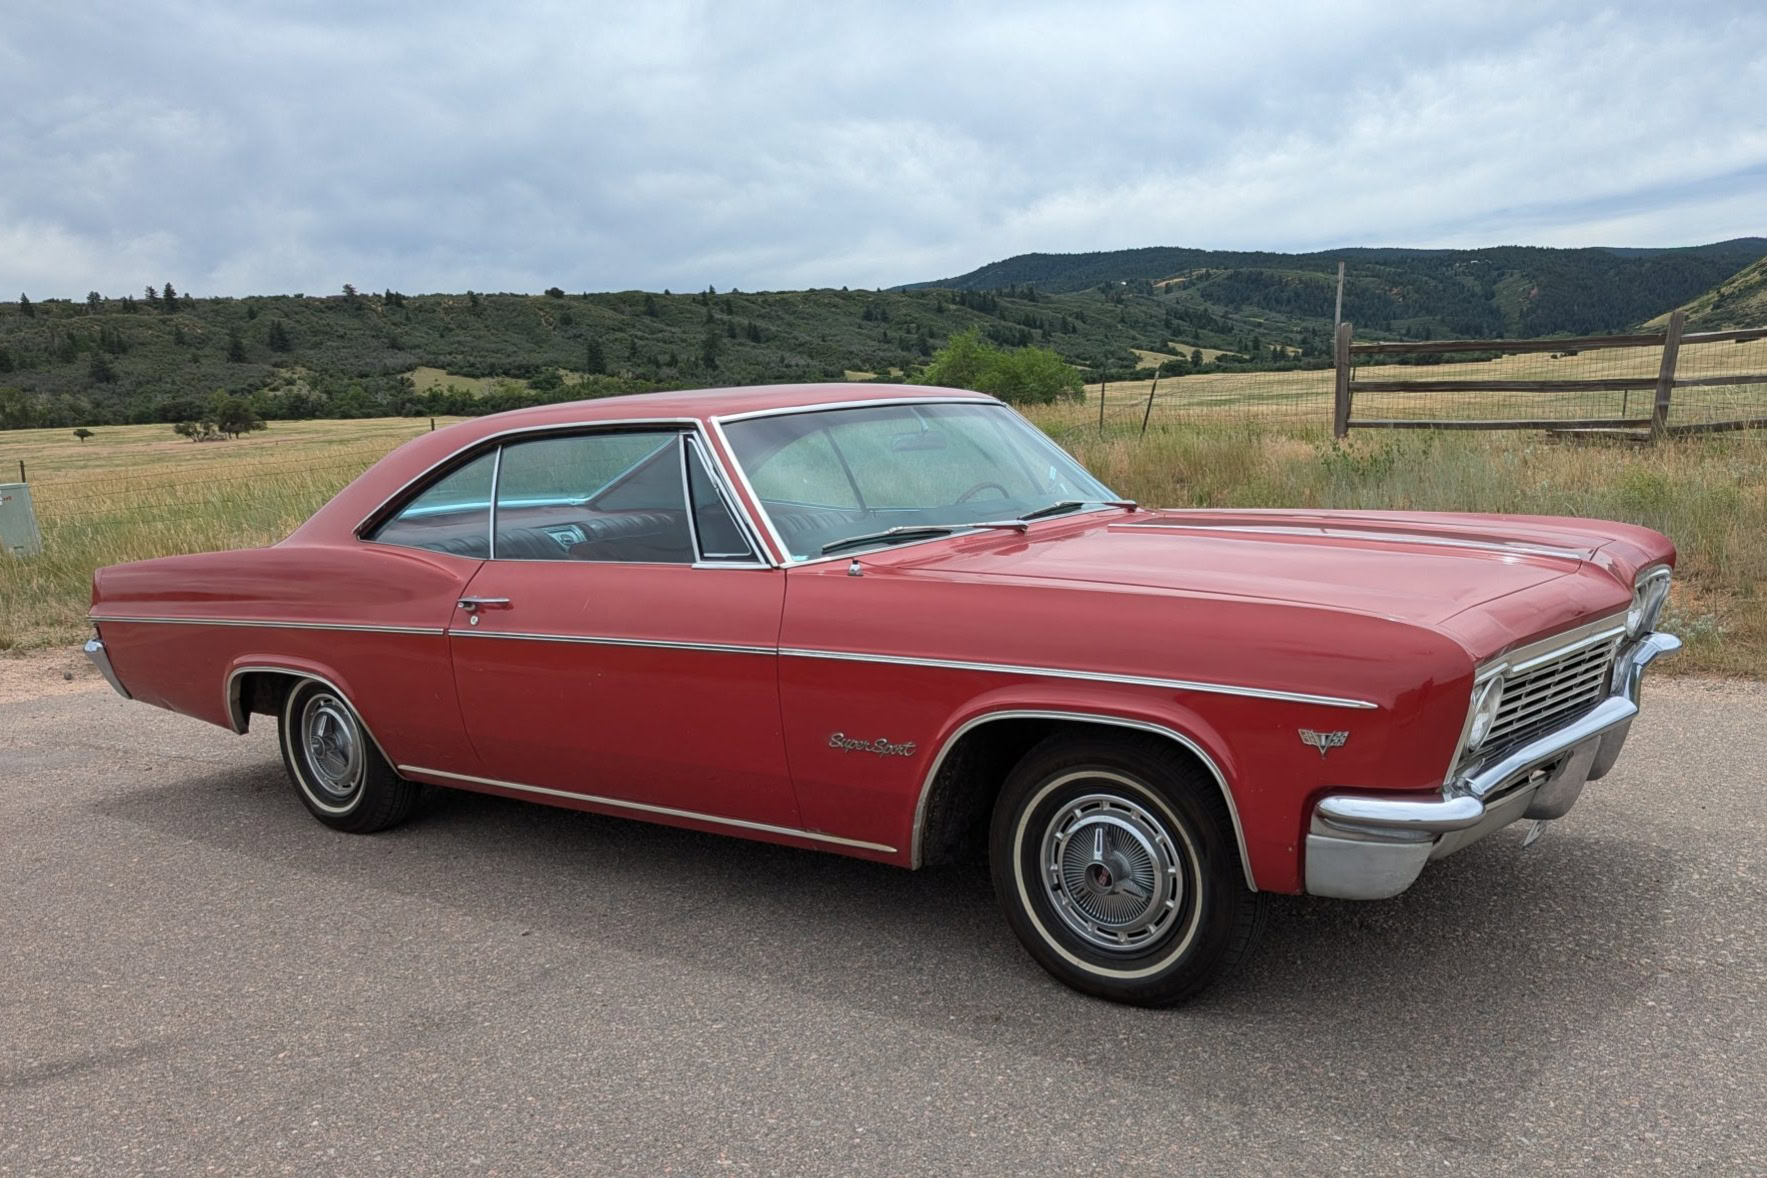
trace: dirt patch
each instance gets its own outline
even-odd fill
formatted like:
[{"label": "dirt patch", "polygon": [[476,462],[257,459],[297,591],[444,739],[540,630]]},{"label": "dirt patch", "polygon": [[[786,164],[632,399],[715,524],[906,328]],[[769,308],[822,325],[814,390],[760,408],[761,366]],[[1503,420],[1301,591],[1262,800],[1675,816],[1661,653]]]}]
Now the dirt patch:
[{"label": "dirt patch", "polygon": [[17,653],[0,654],[0,703],[20,702],[45,696],[109,689],[98,670],[77,650],[51,649]]}]

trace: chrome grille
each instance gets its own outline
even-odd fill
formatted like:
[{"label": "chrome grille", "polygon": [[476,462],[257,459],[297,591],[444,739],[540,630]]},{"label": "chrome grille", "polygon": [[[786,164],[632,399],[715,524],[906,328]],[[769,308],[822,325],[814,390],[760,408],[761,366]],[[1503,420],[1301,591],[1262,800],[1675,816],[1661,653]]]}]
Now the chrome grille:
[{"label": "chrome grille", "polygon": [[1599,702],[1608,693],[1610,668],[1622,635],[1614,634],[1592,642],[1577,643],[1564,652],[1550,656],[1506,677],[1501,704],[1493,728],[1482,747],[1486,752],[1519,744],[1556,726]]}]

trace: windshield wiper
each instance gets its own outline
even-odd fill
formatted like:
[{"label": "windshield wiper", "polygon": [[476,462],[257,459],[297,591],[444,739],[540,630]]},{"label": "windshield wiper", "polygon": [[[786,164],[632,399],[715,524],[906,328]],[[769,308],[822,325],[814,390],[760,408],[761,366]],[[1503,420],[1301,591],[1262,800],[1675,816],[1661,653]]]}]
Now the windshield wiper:
[{"label": "windshield wiper", "polygon": [[824,544],[819,551],[823,554],[869,543],[885,543],[922,536],[944,535],[967,529],[1006,529],[1024,532],[1028,525],[1024,519],[1002,521],[982,521],[946,524],[929,524],[901,525],[875,532],[852,536]]},{"label": "windshield wiper", "polygon": [[1139,506],[1135,501],[1127,500],[1062,500],[1024,514],[1017,518],[1026,521],[1062,514],[1084,507],[1094,505],[1117,507],[1133,510]]}]

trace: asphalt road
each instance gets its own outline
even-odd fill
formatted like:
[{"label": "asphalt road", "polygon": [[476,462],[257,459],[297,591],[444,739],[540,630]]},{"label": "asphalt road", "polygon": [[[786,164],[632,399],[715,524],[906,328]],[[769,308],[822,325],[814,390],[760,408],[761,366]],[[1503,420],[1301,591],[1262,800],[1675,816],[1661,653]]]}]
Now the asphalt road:
[{"label": "asphalt road", "polygon": [[463,794],[446,794],[403,830],[368,838],[332,833],[308,818],[282,777],[270,724],[244,739],[77,684],[0,705],[0,1173],[672,1174],[1767,1173],[1767,688],[1657,681],[1621,765],[1531,849],[1512,830],[1433,867],[1406,897],[1371,905],[1283,898],[1246,973],[1186,1009],[1150,1014],[1070,994],[1031,964],[997,917],[984,873],[971,869],[920,873]]}]

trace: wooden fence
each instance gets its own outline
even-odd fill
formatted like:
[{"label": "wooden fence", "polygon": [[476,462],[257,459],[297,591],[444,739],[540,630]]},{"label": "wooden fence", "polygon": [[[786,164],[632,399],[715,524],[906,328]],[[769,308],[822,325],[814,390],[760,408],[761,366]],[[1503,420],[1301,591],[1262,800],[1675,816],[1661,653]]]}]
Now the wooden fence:
[{"label": "wooden fence", "polygon": [[[1767,415],[1674,424],[1669,421],[1676,389],[1758,385],[1767,387],[1767,372],[1700,372],[1678,377],[1684,347],[1725,342],[1743,343],[1767,338],[1767,328],[1684,334],[1685,312],[1675,311],[1663,332],[1581,338],[1352,342],[1352,324],[1341,323],[1335,341],[1334,436],[1342,438],[1353,428],[1596,431],[1643,440],[1683,433],[1767,428]],[[1506,357],[1530,353],[1553,353],[1553,358],[1615,348],[1660,348],[1655,375],[1606,374],[1578,379],[1490,380],[1416,377],[1365,380],[1362,373],[1375,366],[1382,372],[1405,371],[1405,367],[1365,365],[1358,371],[1358,358],[1403,356],[1436,357],[1473,353]],[[1517,394],[1580,394],[1622,392],[1629,409],[1633,392],[1648,395],[1638,400],[1650,407],[1649,415],[1576,416],[1493,418],[1357,417],[1353,411],[1358,394],[1498,395],[1513,404]]]}]

